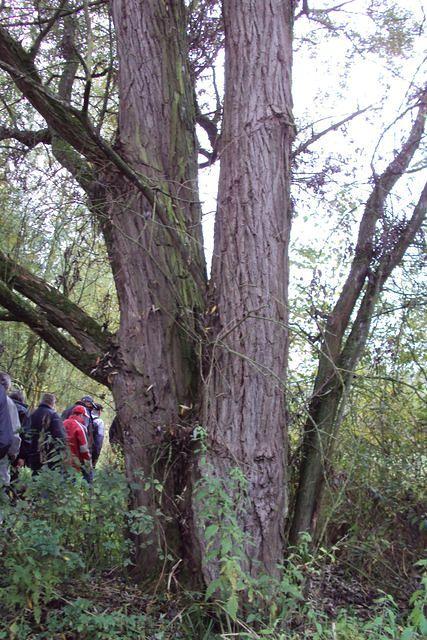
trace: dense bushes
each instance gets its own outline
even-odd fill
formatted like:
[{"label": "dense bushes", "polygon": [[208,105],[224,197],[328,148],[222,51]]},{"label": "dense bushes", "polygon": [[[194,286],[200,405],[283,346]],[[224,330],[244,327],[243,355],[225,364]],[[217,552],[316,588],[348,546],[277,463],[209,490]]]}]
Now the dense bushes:
[{"label": "dense bushes", "polygon": [[[190,640],[224,638],[228,637],[279,640],[396,640],[417,640],[427,628],[422,609],[426,598],[427,582],[421,583],[412,598],[409,614],[403,614],[392,597],[378,594],[369,611],[359,612],[337,607],[331,614],[316,595],[315,587],[335,559],[332,553],[323,549],[313,556],[307,537],[290,553],[277,580],[265,577],[245,582],[245,576],[238,577],[247,591],[246,603],[238,606],[235,596],[240,590],[239,582],[233,583],[230,568],[234,551],[225,544],[230,537],[238,546],[239,535],[237,522],[232,517],[233,504],[226,501],[224,492],[220,493],[222,519],[225,523],[224,557],[220,558],[222,581],[209,589],[210,596],[182,591],[176,584],[174,593],[166,586],[161,594],[149,590],[145,593],[126,579],[126,570],[131,561],[131,546],[124,533],[130,528],[146,527],[146,514],[127,510],[128,489],[120,471],[110,467],[97,471],[96,483],[90,488],[80,477],[64,478],[59,472],[46,470],[34,479],[24,470],[12,496],[3,494],[1,508],[2,519],[0,587],[2,595],[0,609],[0,638],[16,640]],[[205,503],[214,510],[218,492],[214,486],[205,488]],[[206,528],[208,539],[213,530],[212,525]],[[214,532],[220,533],[220,522]]]},{"label": "dense bushes", "polygon": [[0,580],[3,592],[2,605],[3,619],[12,613],[23,616],[30,611],[35,622],[40,624],[43,609],[56,598],[63,585],[73,580],[86,581],[92,573],[127,565],[128,545],[122,532],[125,525],[127,492],[125,483],[118,471],[100,471],[96,482],[92,488],[78,476],[65,478],[59,471],[46,469],[34,479],[25,468],[14,488],[15,495],[2,494],[2,535],[0,541],[2,568]]},{"label": "dense bushes", "polygon": [[325,546],[338,545],[339,563],[345,575],[358,575],[366,590],[386,590],[403,606],[419,583],[420,577],[419,561],[425,548],[427,529],[425,493],[426,478],[425,435],[426,420],[425,411],[416,388],[402,387],[391,381],[384,380],[381,386],[372,387],[368,380],[360,379],[357,383],[350,408],[343,424],[328,482],[328,489],[321,516],[319,535]]}]

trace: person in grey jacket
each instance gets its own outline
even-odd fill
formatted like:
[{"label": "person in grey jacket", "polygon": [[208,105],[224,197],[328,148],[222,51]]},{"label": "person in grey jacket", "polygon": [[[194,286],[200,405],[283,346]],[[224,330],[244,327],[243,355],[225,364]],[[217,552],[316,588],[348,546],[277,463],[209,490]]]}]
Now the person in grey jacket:
[{"label": "person in grey jacket", "polygon": [[[0,484],[7,487],[10,483],[10,462],[16,458],[20,450],[21,440],[19,434],[21,426],[17,409],[13,400],[7,397],[7,404],[13,432],[13,438],[7,454],[0,459]],[[4,372],[0,372],[0,383],[3,387],[6,393],[8,393],[11,387],[11,379],[8,373]]]}]

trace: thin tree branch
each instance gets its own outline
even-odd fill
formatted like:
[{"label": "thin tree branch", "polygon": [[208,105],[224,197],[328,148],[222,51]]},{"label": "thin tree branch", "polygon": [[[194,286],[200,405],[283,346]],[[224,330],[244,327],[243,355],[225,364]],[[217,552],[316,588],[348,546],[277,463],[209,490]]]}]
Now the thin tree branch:
[{"label": "thin tree branch", "polygon": [[420,97],[418,113],[407,139],[395,157],[380,176],[374,176],[374,187],[367,201],[360,224],[356,246],[353,259],[348,276],[331,316],[329,332],[341,337],[348,323],[349,318],[365,281],[372,258],[374,249],[373,242],[376,223],[383,213],[385,201],[398,180],[402,177],[420,144],[424,130],[427,110],[427,86]]},{"label": "thin tree branch", "polygon": [[[65,63],[60,77],[58,89],[58,96],[70,107],[73,87],[79,64],[79,56],[75,46],[75,38],[76,26],[74,16],[67,16],[64,20],[64,32],[61,43],[61,48],[63,52]],[[89,163],[68,143],[59,135],[54,131],[52,137],[52,151],[55,158],[63,167],[67,169],[80,185],[86,193],[89,193],[93,182],[94,175]]]},{"label": "thin tree branch", "polygon": [[[104,93],[102,102],[102,106],[96,127],[98,134],[100,134],[108,108],[108,104],[110,99],[110,93],[113,77],[113,37],[112,18],[110,13],[108,19],[108,28],[109,56],[109,65],[106,71],[107,75],[106,80]],[[96,74],[93,74],[93,77],[96,77]]]},{"label": "thin tree branch", "polygon": [[426,216],[427,208],[427,183],[426,183],[411,217],[407,224],[398,232],[398,236],[392,248],[385,251],[374,274],[371,275],[355,319],[340,356],[337,367],[346,372],[345,377],[351,376],[359,359],[368,336],[375,305],[385,283],[394,269],[401,261],[406,251],[419,231]]},{"label": "thin tree branch", "polygon": [[9,73],[17,86],[23,94],[35,108],[44,118],[49,125],[80,153],[84,155],[89,161],[99,164],[105,163],[105,158],[88,124],[82,120],[81,113],[76,109],[70,106],[49,91],[43,84],[37,70],[28,54],[19,43],[14,40],[4,29],[0,28],[0,66]]},{"label": "thin tree branch", "polygon": [[396,266],[401,262],[406,251],[420,229],[426,217],[427,207],[427,181],[422,191],[419,199],[414,209],[412,217],[408,222],[401,230],[397,229],[397,237],[392,248],[385,252],[381,260],[382,272],[382,286]]},{"label": "thin tree branch", "polygon": [[58,89],[58,94],[63,101],[68,105],[71,105],[72,90],[79,64],[78,54],[75,47],[75,38],[76,24],[73,16],[69,16],[64,19],[64,31],[61,43],[61,48],[64,57],[65,63],[60,77]]},{"label": "thin tree branch", "polygon": [[[45,19],[41,19],[30,21],[26,21],[4,22],[0,21],[0,25],[7,28],[13,28],[25,26],[39,26],[50,22],[51,18],[47,18]],[[73,9],[63,10],[60,17],[64,17],[76,14],[84,10],[84,4],[81,4]],[[89,8],[97,7],[108,4],[109,0],[96,0],[88,4]]]},{"label": "thin tree branch", "polygon": [[175,205],[171,196],[144,175],[135,172],[119,154],[99,136],[84,114],[60,100],[44,87],[37,70],[28,54],[18,42],[14,40],[6,30],[0,27],[0,66],[10,74],[18,88],[55,131],[78,152],[97,166],[104,166],[111,162],[142,193],[152,208],[156,210],[156,215],[169,234],[185,265],[198,287],[203,290],[206,284],[198,266],[192,260],[190,252],[184,244],[176,226],[170,218],[167,206],[161,201],[165,199]]},{"label": "thin tree branch", "polygon": [[43,40],[53,27],[58,19],[62,16],[62,10],[67,1],[68,0],[61,0],[60,5],[49,19],[42,30],[38,35],[31,47],[29,51],[30,58],[33,60],[35,59],[37,55]]},{"label": "thin tree branch", "polygon": [[370,109],[372,105],[358,110],[336,123],[319,132],[303,143],[302,143],[293,151],[292,155],[292,159],[294,159],[300,154],[306,151],[310,146],[316,142],[321,138],[327,134],[338,129],[346,123]]},{"label": "thin tree branch", "polygon": [[308,5],[308,0],[302,0],[302,7],[300,12],[296,15],[295,16],[295,21],[304,15],[307,17],[309,17],[310,9]]},{"label": "thin tree branch", "polygon": [[211,166],[214,162],[216,158],[213,153],[208,151],[204,149],[199,146],[198,151],[198,153],[206,158],[207,158],[207,160],[198,164],[199,169],[204,168]]},{"label": "thin tree branch", "polygon": [[87,52],[84,67],[86,78],[82,109],[82,113],[87,119],[89,106],[92,81],[92,65],[93,43],[93,34],[89,10],[87,0],[85,0],[84,5],[85,5],[84,12],[87,35]]},{"label": "thin tree branch", "polygon": [[[207,135],[213,151],[209,155],[209,159],[208,163],[204,163],[203,167],[204,166],[208,166],[212,164],[216,161],[218,154],[218,149],[219,133],[217,125],[213,120],[202,114],[200,112],[196,104],[197,113],[196,111],[196,121],[205,131]],[[203,153],[201,149],[200,152]]]},{"label": "thin tree branch", "polygon": [[47,128],[38,131],[26,130],[20,130],[15,128],[0,126],[0,141],[8,139],[14,139],[31,149],[40,144],[51,144],[51,134]]},{"label": "thin tree branch", "polygon": [[[395,385],[403,386],[413,391],[420,401],[421,400],[424,404],[427,404],[427,400],[424,394],[419,391],[416,386],[404,380],[388,376],[370,375],[364,371],[363,375],[363,379],[366,380],[382,381],[391,382]],[[358,376],[359,379],[362,376]]]}]

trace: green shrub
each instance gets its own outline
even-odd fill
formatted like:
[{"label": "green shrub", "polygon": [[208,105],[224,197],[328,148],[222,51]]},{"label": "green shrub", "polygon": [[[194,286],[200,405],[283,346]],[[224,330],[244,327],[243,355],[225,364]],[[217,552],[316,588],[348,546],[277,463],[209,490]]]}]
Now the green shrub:
[{"label": "green shrub", "polygon": [[[232,471],[228,485],[215,479],[196,485],[196,497],[204,503],[201,525],[205,526],[205,550],[218,566],[218,577],[208,588],[206,594],[181,592],[153,596],[146,600],[139,590],[128,598],[121,598],[121,591],[128,589],[123,581],[124,569],[129,562],[130,545],[125,536],[126,529],[144,535],[151,525],[144,510],[128,511],[128,488],[121,473],[111,468],[98,470],[94,486],[87,485],[81,477],[65,477],[56,471],[45,470],[34,479],[25,469],[16,488],[21,497],[12,502],[2,493],[0,509],[2,521],[0,583],[2,597],[0,607],[0,640],[219,640],[227,637],[259,640],[421,640],[427,630],[424,610],[427,599],[427,576],[423,577],[410,601],[410,611],[404,616],[391,596],[383,595],[369,611],[364,611],[367,621],[348,607],[336,611],[334,617],[326,614],[307,588],[311,581],[320,579],[326,565],[335,561],[331,553],[323,548],[313,553],[310,537],[302,536],[299,545],[291,549],[276,578],[264,575],[254,578],[244,571],[238,550],[245,541],[238,522],[238,509],[244,508],[245,480],[238,468]],[[104,589],[104,571],[117,577],[112,593]],[[238,493],[242,499],[236,509],[233,493]],[[424,571],[427,563],[422,562],[417,565]]]},{"label": "green shrub", "polygon": [[48,617],[47,624],[48,629],[45,636],[40,635],[40,640],[44,637],[48,640],[55,634],[61,637],[73,638],[77,637],[81,640],[142,640],[146,637],[146,631],[153,627],[151,619],[143,615],[130,615],[123,611],[101,612],[96,610],[90,600],[79,598],[71,604],[66,606],[59,612],[55,612]]},{"label": "green shrub", "polygon": [[54,599],[60,585],[74,579],[82,578],[90,572],[126,565],[130,545],[124,537],[126,520],[127,500],[126,484],[121,474],[110,470],[99,470],[95,484],[91,488],[80,476],[64,477],[61,471],[46,469],[33,478],[25,468],[15,489],[23,497],[12,502],[2,493],[2,535],[0,539],[1,568],[0,577],[0,586],[3,590],[3,606],[10,611],[23,611],[30,608],[36,622],[40,621],[42,607]]}]

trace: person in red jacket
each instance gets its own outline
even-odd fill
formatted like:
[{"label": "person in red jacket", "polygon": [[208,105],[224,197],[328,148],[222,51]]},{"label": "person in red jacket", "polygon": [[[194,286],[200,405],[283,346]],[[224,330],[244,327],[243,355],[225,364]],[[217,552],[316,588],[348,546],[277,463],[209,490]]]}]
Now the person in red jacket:
[{"label": "person in red jacket", "polygon": [[86,415],[86,411],[84,407],[80,405],[76,405],[73,409],[70,417],[63,422],[66,433],[69,452],[68,463],[77,470],[84,474],[85,467],[91,467],[91,455],[89,449],[86,432],[84,425]]}]

